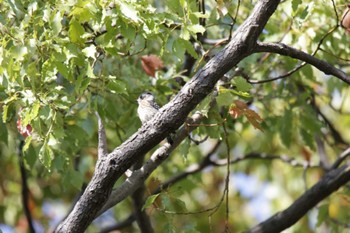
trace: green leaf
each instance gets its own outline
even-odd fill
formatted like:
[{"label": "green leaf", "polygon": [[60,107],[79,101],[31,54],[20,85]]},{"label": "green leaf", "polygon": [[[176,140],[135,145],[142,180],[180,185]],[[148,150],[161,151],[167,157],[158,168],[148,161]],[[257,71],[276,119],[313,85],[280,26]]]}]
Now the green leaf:
[{"label": "green leaf", "polygon": [[56,156],[52,162],[52,168],[55,170],[63,172],[64,170],[64,166],[66,161],[64,157],[62,156]]},{"label": "green leaf", "polygon": [[300,16],[301,19],[304,20],[308,17],[311,12],[313,8],[313,3],[311,3],[307,5],[302,12]]},{"label": "green leaf", "polygon": [[83,43],[82,35],[83,35],[85,31],[83,27],[77,20],[73,17],[70,22],[69,31],[69,36],[70,40],[74,43]]},{"label": "green leaf", "polygon": [[312,133],[319,133],[322,127],[322,125],[320,121],[318,119],[317,115],[311,106],[306,106],[308,105],[304,106],[300,114],[301,126],[306,129]]},{"label": "green leaf", "polygon": [[302,0],[292,0],[291,5],[292,3],[292,7],[293,13],[296,13],[300,4],[302,3]]},{"label": "green leaf", "polygon": [[311,133],[306,130],[302,128],[301,127],[300,131],[302,138],[306,145],[309,146],[312,150],[316,150],[315,144],[314,137]]},{"label": "green leaf", "polygon": [[70,182],[73,186],[79,190],[81,189],[83,183],[83,179],[82,175],[79,171],[71,170],[70,169],[69,174]]},{"label": "green leaf", "polygon": [[239,91],[246,92],[250,91],[250,90],[252,87],[252,85],[245,80],[245,79],[241,77],[238,77],[234,79],[234,82],[236,86]]},{"label": "green leaf", "polygon": [[159,194],[152,195],[147,198],[144,205],[143,204],[142,211],[146,209],[152,205],[153,205],[154,201],[157,199],[160,194],[158,193]]},{"label": "green leaf", "polygon": [[82,52],[86,55],[84,56],[89,57],[95,59],[96,59],[96,49],[95,45],[91,44],[90,46],[83,49]]},{"label": "green leaf", "polygon": [[71,141],[70,143],[73,145],[78,146],[78,147],[85,143],[89,138],[89,136],[85,130],[84,129],[77,125],[70,125],[69,127],[69,131],[66,131],[67,137],[67,139]]},{"label": "green leaf", "polygon": [[7,122],[8,116],[8,111],[9,105],[4,105],[3,108],[2,117],[2,121],[3,123]]},{"label": "green leaf", "polygon": [[180,1],[176,0],[165,0],[166,5],[167,7],[171,12],[179,14],[181,12],[182,6],[180,5]]},{"label": "green leaf", "polygon": [[86,90],[89,85],[91,80],[90,78],[86,78],[86,76],[84,75],[79,75],[76,80],[74,87],[75,91],[79,94],[81,94]]},{"label": "green leaf", "polygon": [[22,119],[21,124],[22,126],[26,126],[26,125],[30,124],[30,122],[38,116],[38,114],[40,107],[40,103],[39,101],[35,101],[32,106],[32,108],[28,111],[26,113],[24,118]]},{"label": "green leaf", "polygon": [[86,68],[85,66],[86,70],[85,68],[85,73],[88,78],[96,78],[95,74],[94,73],[93,69],[90,64],[86,64]]},{"label": "green leaf", "polygon": [[201,12],[192,12],[192,14],[198,18],[209,18],[209,14],[208,13],[204,14]]},{"label": "green leaf", "polygon": [[47,141],[45,141],[41,148],[39,152],[39,159],[41,163],[45,166],[48,171],[50,171],[51,166],[51,162],[54,157],[53,152],[49,146],[48,147]]},{"label": "green leaf", "polygon": [[108,84],[107,87],[113,92],[117,94],[127,94],[127,85],[122,81],[117,79],[113,79],[115,80],[111,80]]},{"label": "green leaf", "polygon": [[245,98],[251,98],[251,95],[247,92],[232,90],[230,90],[231,93],[238,96]]},{"label": "green leaf", "polygon": [[120,10],[121,14],[123,15],[125,19],[129,19],[127,21],[134,23],[138,23],[142,21],[139,17],[138,15],[138,11],[134,9],[134,7],[129,4],[126,4],[122,2],[119,2]]},{"label": "green leaf", "polygon": [[185,52],[186,50],[184,46],[184,44],[181,39],[180,41],[179,39],[174,41],[172,49],[174,53],[174,55],[178,57],[178,58],[182,60]]},{"label": "green leaf", "polygon": [[164,225],[162,232],[165,233],[176,233],[177,231],[175,227],[172,223],[168,222]]},{"label": "green leaf", "polygon": [[24,153],[24,158],[29,167],[29,168],[33,168],[34,165],[37,160],[38,153],[37,152],[33,147],[34,146],[29,146],[29,147]]},{"label": "green leaf", "polygon": [[225,89],[221,89],[218,96],[217,95],[216,100],[219,106],[230,106],[232,104],[235,97],[232,95],[230,91]]},{"label": "green leaf", "polygon": [[280,136],[283,144],[288,148],[290,147],[293,133],[293,112],[290,110],[286,110],[284,113],[284,115],[281,120],[280,124]]},{"label": "green leaf", "polygon": [[193,25],[191,25],[187,27],[189,31],[195,34],[199,33],[202,34],[204,33],[206,29],[201,25],[197,24]]},{"label": "green leaf", "polygon": [[178,198],[173,198],[172,201],[173,199],[173,203],[175,211],[182,212],[186,212],[187,210],[187,208],[185,202]]},{"label": "green leaf", "polygon": [[171,200],[169,196],[167,195],[162,195],[160,196],[161,198],[161,202],[164,209],[170,209],[171,207]]},{"label": "green leaf", "polygon": [[194,48],[192,43],[186,40],[181,40],[183,44],[186,49],[187,52],[194,58],[198,58],[198,55]]},{"label": "green leaf", "polygon": [[300,71],[301,76],[306,79],[311,80],[312,80],[314,76],[312,67],[310,66],[312,65],[307,65],[303,67]]},{"label": "green leaf", "polygon": [[70,16],[73,16],[81,23],[87,22],[93,18],[96,18],[97,6],[93,3],[95,2],[91,1],[78,0],[77,2],[72,9]]},{"label": "green leaf", "polygon": [[190,140],[185,140],[181,145],[181,154],[185,162],[186,161],[187,161],[188,154],[189,152],[190,144]]},{"label": "green leaf", "polygon": [[121,32],[121,33],[123,36],[131,41],[134,40],[135,36],[136,36],[136,32],[135,28],[131,25],[128,25],[126,24],[120,28]]},{"label": "green leaf", "polygon": [[3,142],[7,145],[8,143],[8,135],[7,128],[3,121],[0,121],[0,141]]},{"label": "green leaf", "polygon": [[187,1],[185,0],[179,0],[181,8],[186,9],[187,7]]},{"label": "green leaf", "polygon": [[52,29],[52,31],[54,36],[57,36],[59,34],[62,29],[62,22],[61,24],[62,19],[61,12],[58,11],[54,16],[54,17],[51,24],[52,26],[53,31]]},{"label": "green leaf", "polygon": [[30,136],[26,137],[24,146],[23,147],[23,152],[26,152],[28,149],[31,143],[32,139],[32,135],[28,135]]},{"label": "green leaf", "polygon": [[190,36],[191,36],[190,32],[187,27],[183,26],[185,27],[182,27],[180,35],[180,39],[181,37],[182,39],[187,41],[190,40]]},{"label": "green leaf", "polygon": [[212,100],[212,96],[210,95],[208,96],[200,103],[196,109],[202,113],[205,117],[208,117],[208,113],[210,108],[210,104]]},{"label": "green leaf", "polygon": [[15,46],[11,47],[9,51],[10,51],[11,54],[13,59],[15,59],[19,61],[23,61],[24,60],[24,56],[28,54],[28,48],[24,46]]},{"label": "green leaf", "polygon": [[318,209],[317,224],[316,225],[317,227],[321,226],[322,222],[323,224],[325,220],[328,219],[329,214],[328,213],[329,204],[325,204],[325,205],[320,206]]}]

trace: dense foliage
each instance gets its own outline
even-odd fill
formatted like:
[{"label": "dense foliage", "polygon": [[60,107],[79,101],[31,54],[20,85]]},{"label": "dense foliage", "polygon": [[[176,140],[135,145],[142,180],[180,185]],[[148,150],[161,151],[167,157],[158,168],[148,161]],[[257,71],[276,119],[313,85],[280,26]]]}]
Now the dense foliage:
[{"label": "dense foliage", "polygon": [[[37,232],[54,228],[69,209],[91,178],[97,158],[97,122],[95,111],[99,113],[105,125],[109,151],[113,150],[141,127],[136,111],[138,95],[147,89],[155,94],[160,105],[166,104],[195,73],[213,56],[224,47],[254,7],[255,1],[200,1],[190,0],[142,1],[70,0],[60,1],[14,0],[0,2],[0,105],[2,117],[0,124],[0,222],[20,230],[28,229],[22,199],[23,182],[28,184],[29,207]],[[350,143],[349,85],[333,76],[327,75],[300,60],[269,53],[254,53],[243,60],[225,76],[217,87],[193,112],[199,111],[205,118],[191,134],[191,139],[185,139],[146,182],[145,196],[151,195],[144,205],[156,232],[213,232],[221,232],[227,227],[232,232],[242,232],[288,206],[321,178]],[[310,54],[345,72],[349,72],[350,37],[340,25],[343,11],[347,8],[344,1],[323,0],[316,3],[312,1],[291,0],[281,2],[258,39],[264,42],[281,42]],[[290,232],[347,232],[349,216],[349,189],[344,187],[327,198],[290,229]],[[134,211],[131,199],[127,199],[92,224],[87,232],[93,232],[122,221]],[[193,168],[194,164],[206,165],[158,193],[154,193],[158,186],[175,176]],[[137,228],[136,223],[127,225],[131,232]],[[21,165],[25,167],[25,173],[20,171]],[[124,181],[118,180],[116,187]]]}]

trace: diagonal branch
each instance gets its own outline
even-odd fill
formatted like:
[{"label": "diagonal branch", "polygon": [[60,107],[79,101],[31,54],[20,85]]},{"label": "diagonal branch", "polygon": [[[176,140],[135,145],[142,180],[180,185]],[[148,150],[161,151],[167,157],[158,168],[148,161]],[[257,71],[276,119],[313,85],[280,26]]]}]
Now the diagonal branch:
[{"label": "diagonal branch", "polygon": [[[114,206],[123,200],[137,190],[145,181],[151,174],[164,160],[168,158],[170,154],[183,140],[187,138],[188,133],[196,128],[196,126],[188,128],[184,127],[179,131],[172,145],[168,143],[159,148],[152,154],[150,158],[141,168],[134,171],[132,173],[126,180],[124,183],[117,188],[113,190],[108,200],[101,210],[98,212],[97,217],[108,209]],[[199,113],[195,113],[189,121],[193,124],[199,124],[203,118],[203,115]]]},{"label": "diagonal branch", "polygon": [[108,154],[106,138],[106,135],[103,123],[100,116],[99,115],[97,111],[95,113],[97,117],[98,121],[98,157],[100,158]]},{"label": "diagonal branch", "polygon": [[350,162],[345,165],[335,170],[332,170],[325,175],[321,180],[308,190],[294,202],[286,209],[282,211],[277,213],[271,217],[267,220],[259,224],[246,232],[247,233],[263,233],[280,232],[288,228],[293,225],[301,218],[311,209],[318,204],[322,200],[330,195],[344,185],[350,180]]},{"label": "diagonal branch", "polygon": [[98,160],[95,168],[95,172],[90,182],[79,200],[66,219],[63,220],[56,229],[55,232],[83,232],[90,224],[108,199],[115,183],[134,162],[138,158],[162,141],[165,137],[178,128],[183,124],[187,116],[213,89],[217,81],[227,72],[244,58],[252,53],[256,44],[257,39],[261,33],[267,22],[278,6],[281,0],[260,0],[256,4],[251,14],[245,21],[236,31],[230,43],[193,76],[193,77],[179,92],[172,101],[162,107],[152,120],[145,124],[132,136],[107,156]]},{"label": "diagonal branch", "polygon": [[305,62],[311,65],[312,65],[321,71],[328,75],[332,75],[340,79],[348,84],[350,84],[350,77],[345,73],[341,70],[336,68],[330,64],[311,55],[287,45],[282,43],[268,43],[258,42],[256,48],[255,47],[255,52],[269,52],[291,57]]}]

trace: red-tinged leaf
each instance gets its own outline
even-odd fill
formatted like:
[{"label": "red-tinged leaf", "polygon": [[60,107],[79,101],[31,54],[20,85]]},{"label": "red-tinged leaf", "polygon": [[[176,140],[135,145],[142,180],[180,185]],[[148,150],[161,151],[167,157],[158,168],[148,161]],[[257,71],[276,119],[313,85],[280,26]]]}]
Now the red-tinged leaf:
[{"label": "red-tinged leaf", "polygon": [[163,63],[161,59],[155,55],[146,55],[141,57],[141,61],[142,67],[146,73],[147,74],[150,76],[155,77],[155,74],[156,70],[162,69],[164,67]]},{"label": "red-tinged leaf", "polygon": [[22,217],[21,216],[16,224],[16,228],[17,232],[27,232],[29,227],[28,224],[28,223],[27,219],[23,216]]},{"label": "red-tinged leaf", "polygon": [[263,120],[258,113],[257,114],[254,110],[248,109],[246,109],[245,115],[250,118],[255,119],[260,122],[263,121]]},{"label": "red-tinged leaf", "polygon": [[248,109],[248,106],[244,102],[239,100],[235,100],[233,106],[232,104],[229,110],[229,114],[230,114],[232,118],[236,119],[241,116],[245,114],[246,109]]},{"label": "red-tinged leaf", "polygon": [[20,117],[17,121],[17,129],[20,134],[24,137],[26,138],[27,137],[31,135],[32,133],[32,126],[29,124],[25,126],[22,126]]},{"label": "red-tinged leaf", "polygon": [[[252,124],[255,129],[258,129],[263,132],[263,129],[260,124],[262,120],[262,119],[257,113],[252,110],[249,109],[247,110],[245,115],[248,121]],[[247,113],[248,112],[250,113]]]},{"label": "red-tinged leaf", "polygon": [[229,110],[229,114],[230,114],[232,118],[236,119],[242,115],[243,113],[240,109],[235,106],[231,106]]},{"label": "red-tinged leaf", "polygon": [[306,147],[304,145],[301,149],[301,153],[305,160],[309,163],[310,163],[312,154],[311,154],[310,150]]},{"label": "red-tinged leaf", "polygon": [[249,109],[247,104],[244,102],[239,100],[235,100],[234,102],[234,106],[231,106],[230,110],[229,108],[229,114],[235,119],[236,119],[241,116],[244,115],[247,119],[254,127],[256,129],[263,131],[263,129],[260,124],[263,120],[258,113],[257,113],[253,110]]},{"label": "red-tinged leaf", "polygon": [[248,109],[248,107],[246,103],[242,101],[238,100],[235,100],[234,102],[237,107],[242,110]]},{"label": "red-tinged leaf", "polygon": [[341,21],[341,26],[345,29],[348,34],[350,33],[350,7],[349,3],[346,7],[346,8],[342,16]]}]

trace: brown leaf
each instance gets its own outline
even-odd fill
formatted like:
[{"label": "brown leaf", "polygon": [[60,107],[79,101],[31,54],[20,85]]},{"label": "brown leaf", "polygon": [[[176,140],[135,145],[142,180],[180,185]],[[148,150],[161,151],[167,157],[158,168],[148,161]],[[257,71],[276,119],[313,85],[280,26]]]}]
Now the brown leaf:
[{"label": "brown leaf", "polygon": [[345,29],[348,34],[350,34],[350,5],[348,4],[342,16],[341,22],[341,26]]},{"label": "brown leaf", "polygon": [[154,55],[145,55],[141,57],[141,61],[142,67],[146,73],[147,74],[150,76],[155,77],[155,74],[156,70],[162,69],[164,66],[162,61],[158,56]]},{"label": "brown leaf", "polygon": [[263,132],[263,129],[260,124],[263,120],[262,119],[256,112],[250,109],[249,108],[246,112],[245,116],[247,117],[248,121],[252,124],[255,129],[258,129]]},{"label": "brown leaf", "polygon": [[309,149],[304,146],[301,148],[301,153],[305,160],[309,163],[310,163],[312,154],[311,153]]},{"label": "brown leaf", "polygon": [[244,110],[248,108],[247,104],[244,102],[239,100],[235,100],[234,102],[237,107],[242,110]]},{"label": "brown leaf", "polygon": [[247,119],[253,126],[256,129],[263,131],[263,129],[260,124],[263,120],[258,113],[257,113],[253,110],[249,109],[247,104],[244,102],[239,100],[235,100],[234,103],[235,105],[230,107],[229,112],[232,118],[236,119],[241,116],[244,115]]},{"label": "brown leaf", "polygon": [[240,109],[235,106],[231,106],[229,110],[229,114],[230,114],[232,118],[236,119],[242,115],[243,113]]}]

